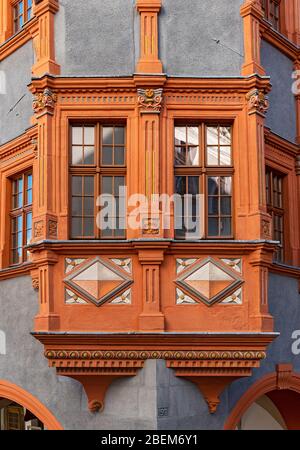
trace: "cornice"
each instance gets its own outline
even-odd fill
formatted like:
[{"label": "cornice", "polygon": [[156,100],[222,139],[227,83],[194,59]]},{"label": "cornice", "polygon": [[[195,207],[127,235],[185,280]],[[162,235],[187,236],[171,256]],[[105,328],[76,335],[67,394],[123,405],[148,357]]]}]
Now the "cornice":
[{"label": "cornice", "polygon": [[37,138],[37,126],[33,126],[24,133],[16,138],[0,146],[0,161],[25,149],[30,149],[28,148],[35,146],[32,142],[33,139]]},{"label": "cornice", "polygon": [[294,144],[277,135],[270,130],[270,128],[266,127],[265,128],[265,143],[278,150],[285,154],[287,154],[293,157],[297,156],[300,152],[300,147],[298,144]]},{"label": "cornice", "polygon": [[179,93],[246,93],[250,90],[255,88],[263,90],[267,93],[271,90],[270,81],[269,77],[261,77],[254,75],[250,77],[222,78],[184,78],[160,76],[138,76],[114,78],[114,77],[97,78],[81,77],[76,78],[66,77],[55,77],[47,75],[40,78],[34,78],[29,86],[30,91],[34,94],[48,88],[57,93],[84,93],[107,92],[136,92],[138,87],[156,87],[164,87],[164,94],[176,92]]},{"label": "cornice", "polygon": [[0,281],[26,275],[30,275],[31,271],[35,268],[35,265],[31,263],[25,263],[23,264],[18,266],[14,266],[4,269],[0,270]]},{"label": "cornice", "polygon": [[260,28],[262,39],[263,39],[275,47],[287,56],[294,61],[300,56],[300,48],[296,44],[291,41],[285,36],[273,29],[269,22],[264,19],[262,19],[260,23]]},{"label": "cornice", "polygon": [[6,58],[32,39],[32,33],[33,29],[37,26],[38,22],[38,18],[34,16],[31,20],[26,23],[18,33],[14,35],[2,44],[0,46],[0,62]]}]

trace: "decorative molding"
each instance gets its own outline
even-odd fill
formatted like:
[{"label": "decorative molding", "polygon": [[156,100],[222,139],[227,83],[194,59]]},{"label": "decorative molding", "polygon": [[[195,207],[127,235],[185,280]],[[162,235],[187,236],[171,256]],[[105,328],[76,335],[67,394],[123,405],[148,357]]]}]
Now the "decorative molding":
[{"label": "decorative molding", "polygon": [[137,90],[138,94],[138,105],[140,109],[141,107],[141,112],[146,113],[159,113],[161,109],[162,105],[163,93],[163,88],[155,89],[150,88],[146,89],[140,89],[140,88]]},{"label": "decorative molding", "polygon": [[266,239],[271,240],[272,238],[272,223],[271,218],[267,219],[267,218],[261,220],[261,236]]},{"label": "decorative molding", "polygon": [[43,112],[46,108],[48,112],[54,111],[55,103],[57,100],[57,95],[53,93],[51,89],[47,88],[45,88],[43,92],[37,93],[33,98],[33,109],[35,114],[37,114]]},{"label": "decorative molding", "polygon": [[49,220],[48,223],[48,237],[51,239],[57,239],[58,233],[58,224],[56,220]]},{"label": "decorative molding", "polygon": [[43,237],[44,231],[44,225],[43,221],[38,221],[34,223],[33,230],[34,230],[33,235],[34,239],[38,239]]},{"label": "decorative molding", "polygon": [[32,286],[35,291],[38,291],[39,289],[39,279],[38,275],[33,277],[32,278]]},{"label": "decorative molding", "polygon": [[249,114],[255,113],[259,113],[264,116],[266,114],[269,107],[269,102],[268,97],[263,90],[255,89],[251,90],[246,96],[248,103]]}]

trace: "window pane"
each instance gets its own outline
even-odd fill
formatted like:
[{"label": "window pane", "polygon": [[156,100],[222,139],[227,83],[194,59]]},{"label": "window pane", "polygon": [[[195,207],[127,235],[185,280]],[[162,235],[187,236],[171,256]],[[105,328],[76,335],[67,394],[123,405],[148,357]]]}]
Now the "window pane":
[{"label": "window pane", "polygon": [[188,157],[187,164],[189,165],[197,165],[195,166],[199,165],[199,147],[189,147],[188,150]]},{"label": "window pane", "polygon": [[123,194],[121,187],[125,186],[125,181],[124,177],[122,177],[116,176],[118,177],[114,177],[114,194],[118,196]]},{"label": "window pane", "polygon": [[184,195],[186,192],[186,177],[182,176],[176,176],[175,179],[175,192],[180,195]]},{"label": "window pane", "polygon": [[231,195],[231,187],[232,181],[231,177],[220,177],[220,194],[223,195]]},{"label": "window pane", "polygon": [[175,147],[175,165],[186,165],[186,147],[177,147],[179,146]]},{"label": "window pane", "polygon": [[208,218],[208,236],[217,236],[219,235],[218,224],[218,218]]},{"label": "window pane", "polygon": [[102,143],[105,145],[112,145],[113,143],[113,128],[111,127],[102,127]]},{"label": "window pane", "polygon": [[225,218],[221,217],[220,222],[220,232],[221,236],[230,236],[231,234],[231,218]]},{"label": "window pane", "polygon": [[77,127],[73,126],[72,129],[72,144],[75,145],[82,145],[83,143],[83,128],[81,127]]},{"label": "window pane", "polygon": [[209,146],[211,147],[207,147],[207,164],[213,166],[218,166],[219,164],[218,158],[219,154],[219,148],[216,146]]},{"label": "window pane", "polygon": [[199,177],[197,176],[194,177],[190,176],[188,178],[188,194],[190,194],[194,195],[199,194]]},{"label": "window pane", "polygon": [[82,163],[83,150],[81,146],[73,146],[72,149],[72,164],[75,165],[81,165]]},{"label": "window pane", "polygon": [[73,197],[72,200],[72,215],[75,216],[82,216],[83,213],[82,208],[82,197]]},{"label": "window pane", "polygon": [[224,147],[220,147],[220,165],[226,166],[230,166],[231,164],[231,147],[230,147],[222,146]]},{"label": "window pane", "polygon": [[94,198],[92,197],[85,197],[84,200],[84,215],[91,216],[95,215],[94,214]]},{"label": "window pane", "polygon": [[94,146],[95,142],[95,136],[94,138],[95,132],[95,128],[93,127],[84,127],[84,144],[90,146]]},{"label": "window pane", "polygon": [[224,145],[229,146],[231,145],[231,127],[221,127],[219,128],[220,138],[220,145]]},{"label": "window pane", "polygon": [[94,236],[94,219],[92,218],[85,218],[84,221],[84,236]]},{"label": "window pane", "polygon": [[88,164],[90,165],[94,164],[94,147],[84,147],[84,164]]},{"label": "window pane", "polygon": [[94,195],[94,177],[92,176],[85,176],[84,179],[84,191],[85,195]]},{"label": "window pane", "polygon": [[208,180],[208,194],[211,195],[218,195],[219,190],[218,187],[219,181],[219,177],[209,177]]},{"label": "window pane", "polygon": [[175,145],[185,145],[187,140],[186,133],[186,127],[175,127]]},{"label": "window pane", "polygon": [[116,145],[125,144],[125,131],[124,127],[115,127],[114,130],[114,144]]},{"label": "window pane", "polygon": [[105,165],[112,165],[113,163],[113,147],[109,147],[103,146],[102,149],[102,164]]},{"label": "window pane", "polygon": [[[72,179],[72,194],[75,195],[81,195],[82,191],[82,177],[80,176],[73,176]],[[88,178],[90,177],[85,177]]]},{"label": "window pane", "polygon": [[198,146],[199,144],[199,128],[197,127],[187,127],[187,141],[188,145],[193,145]]},{"label": "window pane", "polygon": [[218,197],[209,197],[208,200],[208,214],[211,215],[218,215],[219,209]]},{"label": "window pane", "polygon": [[114,164],[117,165],[124,165],[125,160],[124,157],[124,147],[115,147],[114,152]]},{"label": "window pane", "polygon": [[102,193],[109,194],[113,194],[113,187],[112,185],[113,177],[102,177]]},{"label": "window pane", "polygon": [[218,127],[206,127],[206,139],[207,145],[218,145]]},{"label": "window pane", "polygon": [[221,197],[220,202],[221,200],[221,215],[231,215],[231,197]]},{"label": "window pane", "polygon": [[75,219],[73,216],[72,221],[72,237],[79,237],[83,235],[82,230],[82,219],[76,217]]}]

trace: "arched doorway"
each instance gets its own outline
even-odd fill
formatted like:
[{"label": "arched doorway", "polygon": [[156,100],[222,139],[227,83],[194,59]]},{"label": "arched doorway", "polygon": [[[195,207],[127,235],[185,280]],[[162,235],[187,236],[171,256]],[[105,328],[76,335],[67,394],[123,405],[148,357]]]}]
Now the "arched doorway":
[{"label": "arched doorway", "polygon": [[0,425],[1,429],[38,429],[59,430],[63,429],[61,425],[50,411],[37,399],[33,395],[16,385],[4,380],[0,380]]},{"label": "arched doorway", "polygon": [[265,376],[260,380],[253,384],[238,402],[232,411],[225,424],[225,429],[279,429],[300,430],[300,375],[294,372],[291,365],[287,364],[279,364],[276,368],[276,372]]}]

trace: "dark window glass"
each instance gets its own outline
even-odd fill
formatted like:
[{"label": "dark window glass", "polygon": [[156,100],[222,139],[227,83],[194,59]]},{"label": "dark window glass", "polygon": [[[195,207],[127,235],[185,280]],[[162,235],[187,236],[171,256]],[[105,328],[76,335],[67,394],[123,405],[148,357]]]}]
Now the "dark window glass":
[{"label": "dark window glass", "polygon": [[267,168],[266,173],[266,193],[267,209],[272,218],[273,239],[279,242],[276,252],[275,256],[275,260],[280,262],[284,261],[284,216],[283,193],[283,186],[284,176],[281,174],[271,169]]}]

